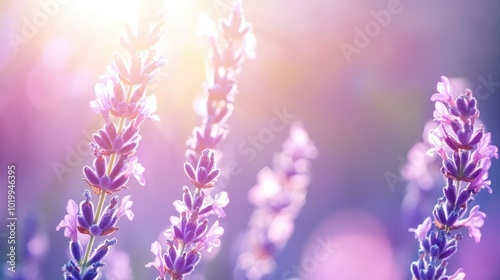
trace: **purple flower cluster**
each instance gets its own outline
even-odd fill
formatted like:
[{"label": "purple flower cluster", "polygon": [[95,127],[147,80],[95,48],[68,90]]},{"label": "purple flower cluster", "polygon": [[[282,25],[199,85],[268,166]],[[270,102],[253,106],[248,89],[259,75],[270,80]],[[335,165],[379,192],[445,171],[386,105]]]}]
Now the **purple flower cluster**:
[{"label": "purple flower cluster", "polygon": [[241,69],[241,65],[245,58],[249,56],[249,50],[253,48],[251,26],[244,19],[241,6],[236,6],[229,20],[222,20],[219,27],[222,31],[223,39],[218,43],[217,32],[213,30],[207,32],[212,48],[211,56],[213,81],[207,88],[208,97],[206,105],[206,113],[201,126],[194,128],[192,137],[188,141],[188,147],[186,154],[188,161],[184,166],[185,172],[194,187],[194,191],[184,185],[182,200],[177,200],[173,204],[179,215],[169,218],[172,226],[165,231],[166,243],[166,252],[163,253],[162,245],[155,240],[150,249],[155,256],[155,261],[146,264],[146,267],[155,267],[159,273],[158,279],[165,279],[180,280],[192,272],[202,257],[200,251],[204,249],[210,252],[212,248],[220,245],[219,237],[224,233],[224,229],[219,225],[218,219],[209,226],[209,217],[215,215],[219,218],[225,217],[224,207],[230,202],[226,192],[221,192],[212,196],[211,192],[220,173],[216,166],[214,153],[217,145],[223,141],[227,135],[228,131],[226,122],[233,110],[234,97],[237,91],[236,77]]},{"label": "purple flower cluster", "polygon": [[116,223],[121,216],[126,215],[129,220],[133,220],[133,213],[130,208],[133,202],[129,200],[130,195],[124,197],[118,207],[118,196],[112,198],[107,206],[99,217],[96,215],[93,203],[91,201],[91,196],[90,191],[86,190],[84,194],[85,200],[79,205],[73,200],[69,200],[66,208],[68,213],[56,228],[58,230],[65,227],[64,235],[70,238],[69,250],[73,259],[62,267],[66,279],[94,279],[98,275],[97,269],[105,264],[100,261],[107,255],[110,246],[112,246],[116,243],[116,239],[106,240],[89,256],[89,251],[84,254],[79,235],[84,234],[90,235],[92,240],[97,236],[107,236],[118,230]]},{"label": "purple flower cluster", "polygon": [[[118,202],[118,196],[112,197],[105,208],[106,196],[126,188],[130,177],[134,176],[142,186],[145,182],[142,174],[144,169],[135,155],[141,138],[139,132],[140,126],[146,119],[159,120],[158,116],[154,115],[156,108],[156,96],[147,93],[146,89],[150,81],[158,75],[160,67],[166,63],[164,57],[157,54],[153,48],[160,38],[160,30],[164,20],[163,1],[154,0],[139,6],[137,23],[134,27],[126,25],[128,36],[120,38],[120,42],[130,56],[128,63],[117,54],[107,72],[95,86],[96,99],[90,102],[90,107],[95,111],[101,113],[105,121],[104,126],[93,136],[94,142],[90,143],[95,159],[92,166],[85,166],[83,170],[84,180],[99,199],[95,207],[92,201],[92,196],[90,190],[85,190],[84,199],[79,205],[73,200],[68,200],[66,215],[56,228],[58,230],[65,227],[64,235],[70,238],[69,249],[72,259],[62,267],[65,279],[96,279],[99,274],[98,269],[105,265],[102,261],[111,247],[118,241],[114,238],[106,240],[93,251],[94,240],[100,236],[109,236],[118,230],[117,222],[121,216],[126,215],[129,220],[133,220],[133,213],[130,209],[132,202],[129,195],[122,198],[120,206]],[[89,239],[85,251],[82,246],[82,235],[88,235]]]},{"label": "purple flower cluster", "polygon": [[498,158],[498,148],[491,144],[491,134],[485,132],[483,126],[477,126],[476,122],[479,116],[476,101],[471,91],[467,90],[457,98],[453,97],[451,85],[446,77],[442,77],[442,81],[437,86],[438,93],[432,95],[431,101],[435,101],[434,119],[439,122],[439,126],[429,133],[429,142],[434,145],[427,153],[431,155],[438,154],[442,159],[441,171],[447,182],[443,189],[444,196],[440,197],[433,209],[432,216],[427,218],[417,229],[409,229],[420,242],[419,259],[411,264],[411,272],[414,279],[423,280],[441,280],[462,279],[466,276],[461,269],[451,276],[446,276],[446,267],[449,259],[457,250],[458,242],[462,237],[460,233],[451,232],[464,227],[468,228],[469,236],[474,238],[476,242],[480,242],[481,234],[480,229],[483,225],[486,214],[478,210],[480,205],[476,205],[470,209],[469,216],[465,217],[467,210],[472,203],[474,195],[478,194],[482,189],[486,189],[491,193],[490,183],[488,175],[492,157]]},{"label": "purple flower cluster", "polygon": [[310,179],[310,160],[316,157],[317,149],[310,140],[308,134],[298,123],[294,123],[291,128],[289,138],[283,143],[283,151],[274,157],[274,169],[264,168],[258,173],[258,183],[249,192],[249,201],[256,206],[249,223],[249,227],[243,242],[247,248],[238,258],[238,269],[245,271],[246,279],[255,280],[261,279],[272,272],[275,267],[274,257],[286,244],[293,231],[295,218],[304,204]]},{"label": "purple flower cluster", "polygon": [[216,214],[218,218],[225,217],[225,213],[223,209],[229,202],[229,200],[226,192],[217,193],[214,198],[203,191],[212,188],[220,172],[215,165],[214,153],[207,149],[203,151],[196,168],[189,163],[185,163],[185,171],[195,187],[193,192],[185,185],[183,189],[183,198],[174,202],[174,206],[179,213],[179,216],[172,216],[170,219],[172,226],[164,232],[166,238],[167,252],[162,255],[162,247],[160,243],[156,241],[151,245],[151,250],[156,256],[155,261],[147,264],[146,267],[154,266],[159,272],[159,279],[164,279],[168,275],[171,279],[178,280],[183,279],[184,275],[189,274],[194,268],[201,258],[200,250],[205,249],[210,252],[213,247],[218,247],[220,243],[219,237],[225,232],[219,224],[216,220],[209,229],[209,222],[208,217]]}]

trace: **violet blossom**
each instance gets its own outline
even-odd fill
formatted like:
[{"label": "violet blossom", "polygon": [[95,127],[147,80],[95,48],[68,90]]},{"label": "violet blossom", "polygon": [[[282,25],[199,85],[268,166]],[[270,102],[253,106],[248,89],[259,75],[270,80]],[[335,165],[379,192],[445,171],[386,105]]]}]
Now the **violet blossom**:
[{"label": "violet blossom", "polygon": [[411,263],[410,270],[414,279],[421,280],[438,280],[465,279],[465,274],[461,268],[451,276],[446,276],[446,268],[449,260],[458,250],[458,243],[463,237],[457,230],[461,228],[467,228],[470,235],[476,242],[480,242],[481,234],[480,228],[484,225],[485,213],[479,211],[480,206],[476,205],[471,208],[469,216],[464,218],[468,208],[473,204],[474,198],[482,189],[486,189],[491,193],[490,183],[488,179],[488,171],[491,166],[491,158],[498,158],[498,148],[491,144],[491,134],[486,132],[482,125],[478,125],[477,121],[479,114],[477,107],[477,101],[473,96],[472,91],[468,90],[456,98],[452,94],[452,88],[447,78],[442,76],[442,82],[438,83],[437,88],[438,92],[431,97],[431,101],[436,101],[434,119],[439,122],[438,126],[429,132],[429,141],[433,146],[426,152],[430,155],[437,154],[442,158],[441,173],[447,183],[443,188],[443,196],[438,199],[432,212],[432,217],[426,218],[424,222],[415,229],[410,229],[415,235],[419,242],[420,248],[418,252],[419,259]]},{"label": "violet blossom", "polygon": [[[141,186],[146,184],[143,175],[144,168],[139,162],[136,153],[141,138],[140,125],[146,120],[160,120],[155,114],[156,108],[156,97],[147,91],[147,86],[158,74],[160,69],[165,63],[165,58],[157,53],[153,48],[160,38],[161,27],[165,18],[163,1],[153,0],[139,5],[137,23],[133,26],[127,24],[127,36],[120,38],[120,42],[127,52],[129,59],[116,54],[112,63],[95,87],[96,98],[89,103],[92,110],[102,114],[104,121],[103,127],[94,134],[91,146],[95,158],[93,164],[83,168],[84,180],[91,189],[84,192],[85,199],[79,204],[70,199],[68,203],[66,216],[55,229],[65,228],[64,236],[70,237],[69,249],[72,259],[63,266],[63,274],[66,280],[81,279],[90,280],[98,278],[100,268],[104,266],[104,260],[110,249],[117,242],[116,238],[106,239],[94,249],[94,243],[97,238],[111,235],[118,230],[117,221],[124,215],[131,221],[134,216],[131,207],[133,203],[128,195],[123,197],[120,204],[118,195],[107,200],[107,196],[128,188],[130,178],[135,177]],[[81,235],[90,235],[89,241],[85,249],[81,245]],[[94,207],[91,191],[100,198]]]},{"label": "violet blossom", "polygon": [[[215,199],[207,198],[211,195],[204,192],[209,188],[212,188],[219,174],[218,170],[215,165],[214,155],[210,150],[206,149],[202,154],[195,169],[188,163],[189,168],[186,168],[186,174],[190,174],[189,170],[193,170],[195,177],[190,179],[196,190],[192,191],[187,187],[183,187],[183,199],[174,202],[173,204],[180,216],[172,216],[170,220],[173,225],[165,233],[167,248],[166,253],[162,254],[161,246],[158,242],[152,243],[151,250],[155,255],[155,260],[145,265],[147,267],[155,267],[159,273],[158,279],[164,279],[168,276],[172,279],[177,280],[184,279],[184,276],[191,273],[200,260],[201,256],[201,250],[205,249],[210,252],[213,247],[217,247],[221,244],[219,238],[223,233],[223,229],[219,225],[218,221],[215,221],[209,229],[209,218],[213,215],[218,215],[227,204],[229,200],[224,192]],[[210,174],[216,174],[211,177]]]},{"label": "violet blossom", "polygon": [[245,39],[252,37],[251,25],[245,21],[241,5],[236,5],[229,19],[220,22],[219,27],[222,37],[219,39],[217,30],[212,30],[207,34],[211,47],[211,75],[213,80],[208,82],[206,89],[208,96],[202,124],[194,128],[192,136],[187,140],[188,148],[186,154],[188,161],[184,166],[184,170],[194,189],[184,186],[182,190],[182,200],[176,200],[173,205],[180,215],[170,217],[171,227],[164,232],[166,247],[164,251],[159,242],[154,242],[151,246],[151,251],[155,256],[154,262],[147,263],[145,267],[155,267],[158,271],[158,279],[182,280],[187,275],[191,274],[201,258],[202,250],[210,251],[221,244],[220,238],[225,231],[218,220],[209,221],[213,219],[225,217],[224,207],[230,202],[227,192],[212,193],[220,173],[216,165],[215,153],[218,146],[227,136],[229,131],[226,123],[232,112],[234,107],[233,103],[237,92],[237,83],[236,78],[240,71],[242,63],[249,55],[249,50],[254,46],[251,40]]}]

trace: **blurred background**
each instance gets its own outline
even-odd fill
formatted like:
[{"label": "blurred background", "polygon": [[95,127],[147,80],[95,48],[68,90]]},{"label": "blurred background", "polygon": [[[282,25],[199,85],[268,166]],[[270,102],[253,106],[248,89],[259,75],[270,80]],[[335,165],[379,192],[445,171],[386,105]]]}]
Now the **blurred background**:
[{"label": "blurred background", "polygon": [[[294,232],[286,247],[277,257],[277,270],[269,279],[402,279],[410,279],[409,263],[417,258],[418,245],[408,227],[415,227],[430,213],[435,200],[441,194],[440,185],[427,191],[421,202],[425,209],[409,212],[402,207],[408,185],[399,174],[407,160],[407,151],[422,138],[425,123],[432,118],[433,104],[430,100],[442,75],[449,76],[458,94],[467,87],[475,91],[481,113],[480,118],[492,135],[493,143],[500,145],[499,107],[500,103],[500,2],[489,0],[470,1],[462,0],[421,1],[400,0],[309,1],[301,0],[252,0],[243,3],[247,19],[252,23],[257,42],[256,59],[244,62],[234,113],[229,122],[231,132],[221,148],[224,154],[218,167],[236,161],[242,171],[229,177],[223,184],[231,199],[221,223],[225,230],[221,247],[198,268],[191,279],[232,279],[237,246],[253,209],[247,199],[248,190],[255,184],[257,171],[272,164],[272,158],[288,135],[287,130],[275,133],[251,161],[238,148],[270,125],[277,112],[286,111],[302,122],[318,149],[319,157],[312,162],[312,179],[304,208],[297,218]],[[61,279],[61,266],[68,261],[68,239],[54,229],[64,216],[68,199],[80,201],[87,185],[82,180],[82,168],[92,163],[88,142],[91,136],[102,124],[102,116],[92,112],[87,104],[94,98],[93,86],[113,59],[113,53],[121,50],[117,40],[125,31],[123,22],[134,15],[134,2],[113,0],[0,1],[0,181],[0,220],[6,223],[7,164],[16,164],[17,179],[18,251],[17,267],[25,266],[36,279]],[[176,214],[171,202],[181,198],[181,187],[189,182],[182,169],[187,139],[201,120],[193,111],[193,103],[203,92],[208,44],[196,31],[198,13],[206,12],[213,18],[224,16],[232,2],[228,0],[192,1],[167,1],[169,11],[160,48],[165,51],[168,63],[149,90],[158,97],[159,123],[147,122],[142,127],[138,158],[145,168],[146,187],[133,184],[119,195],[132,194],[134,221],[120,220],[117,235],[118,243],[113,249],[117,261],[105,268],[119,267],[115,275],[106,275],[104,279],[155,279],[157,271],[143,266],[154,259],[150,246],[169,224],[169,217]],[[496,264],[500,257],[499,162],[494,160],[490,171],[493,193],[481,192],[475,200],[487,215],[481,242],[477,245],[464,229],[458,252],[450,261],[449,274],[463,266],[468,279],[500,279],[500,267]],[[337,244],[326,259],[314,260],[314,251],[321,245],[320,239]],[[0,229],[0,261],[6,258],[7,229],[4,225]],[[23,257],[29,253],[36,259],[31,266]]]}]

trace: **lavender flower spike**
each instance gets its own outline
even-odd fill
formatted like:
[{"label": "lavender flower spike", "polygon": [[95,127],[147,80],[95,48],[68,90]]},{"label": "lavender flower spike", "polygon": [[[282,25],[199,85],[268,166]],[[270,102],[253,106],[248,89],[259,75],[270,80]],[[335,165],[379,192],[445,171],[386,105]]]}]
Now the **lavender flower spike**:
[{"label": "lavender flower spike", "polygon": [[468,228],[469,236],[474,238],[476,242],[480,242],[481,234],[480,229],[484,224],[486,214],[480,211],[479,204],[472,207],[468,218],[464,218],[468,208],[472,205],[474,196],[484,188],[488,189],[491,193],[490,183],[488,179],[488,170],[491,165],[491,158],[498,158],[498,148],[491,144],[491,135],[485,132],[483,127],[476,124],[479,114],[477,107],[477,101],[470,90],[456,97],[452,94],[453,90],[447,78],[442,76],[442,82],[438,83],[438,92],[431,97],[431,101],[436,101],[434,119],[439,122],[438,126],[429,133],[429,142],[434,146],[427,153],[432,155],[436,153],[442,158],[441,173],[447,183],[443,188],[443,196],[439,198],[432,212],[432,217],[428,217],[417,229],[410,229],[415,235],[419,242],[418,260],[411,263],[410,269],[414,280],[436,280],[465,279],[465,274],[462,268],[452,275],[446,276],[446,268],[448,261],[458,250],[458,243],[462,238],[461,233],[455,231],[461,228]]},{"label": "lavender flower spike", "polygon": [[[225,192],[216,195],[216,199],[212,199],[210,195],[203,191],[213,186],[219,174],[215,166],[214,153],[208,150],[204,150],[201,157],[198,162],[197,169],[192,171],[192,173],[187,171],[189,177],[194,176],[190,179],[195,187],[194,193],[187,187],[183,187],[183,201],[174,201],[174,205],[180,216],[172,216],[170,219],[173,225],[164,234],[167,240],[167,252],[162,255],[161,245],[158,242],[152,243],[151,250],[156,256],[154,262],[147,263],[146,267],[154,266],[159,272],[159,279],[164,279],[168,275],[171,279],[179,280],[192,271],[201,258],[201,250],[211,251],[212,247],[218,247],[220,243],[219,237],[223,234],[223,230],[219,225],[218,221],[214,222],[209,230],[209,218],[213,215],[220,216],[223,207],[227,205],[229,201]],[[208,174],[206,170],[212,170]]]},{"label": "lavender flower spike", "polygon": [[184,185],[182,199],[172,203],[180,215],[170,217],[171,227],[164,232],[166,239],[166,250],[162,254],[162,247],[157,241],[151,245],[151,250],[155,257],[154,261],[146,264],[146,267],[155,267],[158,271],[160,280],[168,279],[181,280],[192,272],[200,260],[202,250],[211,251],[213,247],[218,247],[224,230],[219,224],[219,220],[209,221],[215,216],[219,218],[226,216],[223,208],[230,202],[227,192],[216,193],[213,198],[211,193],[220,174],[219,170],[216,165],[215,149],[224,140],[228,133],[228,127],[226,122],[232,112],[234,99],[236,92],[236,77],[240,70],[243,60],[249,56],[249,46],[247,38],[252,38],[251,26],[244,20],[242,6],[235,6],[230,20],[221,22],[219,26],[223,38],[218,43],[216,30],[207,34],[212,47],[212,53],[211,58],[213,79],[206,88],[208,96],[206,106],[206,113],[203,117],[202,125],[194,129],[192,137],[188,141],[188,148],[185,154],[188,160],[183,167],[194,188],[194,190]]},{"label": "lavender flower spike", "polygon": [[[210,72],[211,77],[211,81],[208,82],[206,90],[208,95],[206,106],[206,114],[201,125],[193,129],[193,134],[188,140],[188,148],[185,155],[193,166],[197,163],[202,151],[207,148],[214,149],[226,138],[229,131],[226,123],[234,108],[233,104],[237,91],[237,76],[241,71],[242,64],[246,58],[253,58],[255,36],[252,32],[252,25],[246,21],[243,13],[243,9],[240,4],[235,6],[232,14],[229,19],[220,21],[218,29],[223,38],[218,38],[219,33],[215,30],[205,32],[212,46],[210,59],[212,68]],[[204,25],[211,25],[209,22]]]},{"label": "lavender flower spike", "polygon": [[275,156],[273,169],[265,168],[258,173],[258,183],[249,192],[249,201],[256,206],[249,223],[249,228],[244,240],[245,249],[238,259],[236,267],[245,273],[245,279],[254,280],[262,279],[273,271],[275,267],[274,257],[286,244],[293,231],[293,222],[304,204],[310,177],[310,160],[316,157],[317,153],[316,148],[309,138],[308,134],[298,123],[294,123],[290,130],[290,135],[283,145],[283,151]]},{"label": "lavender flower spike", "polygon": [[[111,235],[119,229],[117,225],[120,218],[124,215],[131,221],[134,216],[131,207],[133,203],[128,195],[122,198],[120,204],[118,195],[107,199],[109,194],[114,194],[127,188],[131,177],[135,177],[140,185],[145,185],[143,174],[144,168],[139,162],[136,154],[139,143],[142,137],[139,133],[141,124],[147,119],[160,120],[155,114],[156,108],[156,97],[147,91],[147,85],[159,74],[159,68],[165,64],[165,58],[157,53],[153,48],[160,38],[161,28],[164,20],[163,1],[152,0],[139,3],[136,25],[127,25],[127,36],[119,40],[129,55],[128,60],[116,54],[112,64],[107,68],[107,72],[95,86],[96,98],[89,103],[92,110],[102,114],[104,121],[103,127],[94,134],[91,146],[95,158],[92,166],[85,166],[83,170],[83,179],[91,189],[84,192],[84,200],[78,205],[74,200],[69,200],[67,208],[68,213],[55,229],[58,230],[65,226],[64,236],[70,237],[70,251],[72,259],[62,267],[65,279],[81,279],[88,280],[97,279],[100,274],[99,269],[105,265],[104,260],[112,246],[118,241],[114,238],[107,240],[94,249],[96,239]],[[85,249],[81,248],[80,235],[90,235],[89,240]],[[91,192],[100,197],[94,206]]]}]

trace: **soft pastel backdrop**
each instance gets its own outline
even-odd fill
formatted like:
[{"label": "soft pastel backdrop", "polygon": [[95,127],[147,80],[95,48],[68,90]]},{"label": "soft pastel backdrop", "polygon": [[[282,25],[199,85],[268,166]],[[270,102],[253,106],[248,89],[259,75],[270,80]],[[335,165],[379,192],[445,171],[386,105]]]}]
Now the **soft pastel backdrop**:
[{"label": "soft pastel backdrop", "polygon": [[[492,0],[471,1],[461,0],[424,1],[362,0],[350,1],[254,0],[244,2],[246,16],[253,25],[257,41],[257,58],[244,64],[228,139],[221,148],[225,154],[218,164],[222,169],[228,162],[237,162],[240,169],[222,184],[229,193],[231,202],[227,208],[227,217],[220,222],[226,228],[219,254],[196,271],[199,275],[204,268],[206,279],[231,279],[237,245],[252,209],[247,200],[247,191],[255,184],[257,172],[270,162],[287,134],[286,130],[274,133],[252,160],[238,148],[267,128],[278,111],[285,110],[303,123],[320,152],[312,167],[313,177],[305,206],[297,220],[295,231],[284,251],[277,258],[278,266],[272,280],[295,275],[297,265],[304,273],[301,279],[365,279],[367,273],[375,279],[410,279],[409,264],[417,255],[417,244],[407,228],[419,222],[404,216],[401,211],[406,183],[400,180],[386,181],[387,175],[397,175],[409,149],[421,136],[425,122],[432,117],[433,105],[429,100],[442,74],[456,79],[456,86],[481,90],[478,98],[481,118],[492,135],[493,143],[500,145],[499,107],[500,103],[500,3]],[[40,275],[33,279],[61,279],[61,267],[67,260],[67,239],[54,228],[63,217],[68,199],[81,200],[86,185],[82,180],[82,168],[93,160],[87,149],[89,136],[101,126],[102,118],[91,111],[87,104],[94,98],[93,86],[119,49],[118,38],[124,33],[123,22],[133,14],[132,1],[26,0],[0,2],[0,213],[0,222],[6,223],[6,165],[13,163],[17,169],[17,206],[19,243],[29,217],[38,222],[38,231],[43,237],[34,246],[46,251],[40,262]],[[200,119],[193,111],[193,102],[203,91],[208,44],[196,33],[197,13],[204,11],[215,17],[225,14],[229,0],[193,1],[167,1],[170,12],[161,44],[169,61],[150,91],[158,96],[158,113],[162,122],[144,124],[138,155],[145,168],[146,186],[133,185],[120,195],[132,194],[134,221],[120,220],[116,249],[128,253],[132,279],[154,279],[156,271],[143,266],[154,258],[149,251],[151,243],[159,238],[174,213],[172,202],[180,198],[182,185],[189,183],[182,170],[186,140]],[[499,162],[494,160],[490,173],[493,195],[481,192],[476,201],[487,214],[481,243],[476,244],[467,236],[460,242],[458,254],[451,259],[450,272],[463,265],[468,279],[500,279],[500,268],[497,264],[500,254],[500,190]],[[363,29],[374,22],[373,13],[394,6],[398,9],[365,45],[347,59],[339,46],[344,42],[353,46],[357,28]],[[326,260],[311,261],[319,239],[333,239],[337,244]],[[6,227],[0,226],[0,261],[6,257]],[[489,79],[495,83],[488,89],[482,82]],[[437,189],[429,204],[441,193]],[[29,27],[34,19],[40,26]]]}]

